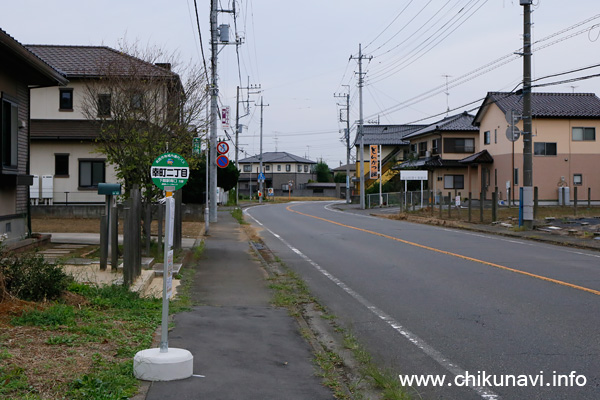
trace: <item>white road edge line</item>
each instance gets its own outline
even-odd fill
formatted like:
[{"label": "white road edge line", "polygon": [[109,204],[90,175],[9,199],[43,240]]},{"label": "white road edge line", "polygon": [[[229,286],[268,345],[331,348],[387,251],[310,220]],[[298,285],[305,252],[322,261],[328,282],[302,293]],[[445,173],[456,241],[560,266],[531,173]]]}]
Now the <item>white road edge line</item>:
[{"label": "white road edge line", "polygon": [[[465,376],[467,371],[452,362],[416,335],[406,329],[398,322],[386,313],[375,306],[340,280],[331,274],[307,256],[287,242],[279,235],[272,231],[245,210],[244,213],[254,220],[258,224],[278,239],[291,250],[298,255],[352,297],[405,338],[444,368],[456,376],[460,375]],[[500,396],[488,388],[479,386],[468,386],[473,390],[482,398],[488,400],[499,400]]]}]

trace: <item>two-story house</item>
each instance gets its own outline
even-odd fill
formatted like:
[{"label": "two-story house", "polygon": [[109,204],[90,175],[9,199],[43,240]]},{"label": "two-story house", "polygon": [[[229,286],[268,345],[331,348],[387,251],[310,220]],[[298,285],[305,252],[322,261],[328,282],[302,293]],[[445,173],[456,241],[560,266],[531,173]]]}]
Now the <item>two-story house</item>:
[{"label": "two-story house", "polygon": [[[306,189],[306,185],[311,181],[315,181],[316,177],[314,170],[314,166],[318,163],[286,152],[266,152],[262,154],[263,172],[265,176],[265,181],[263,188],[273,188],[275,196],[287,195],[289,191],[296,189]],[[260,164],[259,155],[247,158],[238,161],[240,171],[239,182],[240,194],[248,196],[256,194],[259,187],[257,179],[260,171]]]},{"label": "two-story house", "polygon": [[471,191],[473,198],[479,198],[481,189],[486,190],[489,186],[489,166],[493,160],[486,151],[480,151],[479,130],[473,123],[474,116],[464,112],[463,113],[447,117],[407,135],[405,139],[410,142],[410,160],[400,165],[397,169],[415,169],[428,171],[428,189],[443,194],[450,192],[455,196],[459,194],[466,198]]},{"label": "two-story house", "polygon": [[[532,93],[533,185],[538,187],[538,195],[541,202],[554,203],[558,202],[558,187],[571,187],[570,195],[573,199],[573,188],[578,187],[578,199],[587,199],[588,188],[593,199],[600,199],[600,176],[597,171],[600,166],[600,143],[597,139],[597,132],[600,128],[600,100],[594,93]],[[501,198],[506,199],[510,188],[511,199],[518,199],[518,189],[523,183],[523,137],[519,134],[524,125],[520,119],[523,107],[522,95],[511,93],[489,92],[475,117],[474,122],[481,132],[478,142],[479,149],[486,149],[493,158],[492,185],[496,185],[503,194]],[[514,130],[511,126],[515,126],[520,130]]]},{"label": "two-story house", "polygon": [[[370,178],[370,145],[381,146],[382,169],[383,183],[385,183],[397,175],[397,170],[392,169],[399,164],[408,158],[409,150],[409,141],[405,138],[412,133],[425,127],[425,125],[363,125],[363,136],[362,141],[365,147],[361,149],[361,139],[359,133],[357,132],[354,143],[356,151],[356,175],[353,180],[355,184],[355,193],[360,194],[359,182],[361,170],[365,177],[365,190],[367,190],[379,180]],[[361,151],[363,151],[363,170],[360,169],[360,163]]]},{"label": "two-story house", "polygon": [[30,108],[30,88],[37,87],[65,85],[68,81],[61,73],[43,61],[0,28],[0,218],[0,235],[4,236],[7,242],[15,241],[30,234],[29,201],[29,186],[32,182],[29,166],[30,158],[29,136],[30,132],[29,114]]},{"label": "two-story house", "polygon": [[[40,191],[41,201],[52,204],[77,203],[81,204],[102,203],[105,197],[97,194],[98,182],[117,182],[114,166],[107,162],[106,156],[98,152],[96,141],[99,134],[100,120],[111,120],[111,113],[132,109],[131,115],[136,115],[135,110],[139,110],[142,119],[149,119],[142,111],[142,105],[149,101],[142,96],[155,97],[155,93],[147,94],[148,88],[142,86],[144,76],[178,81],[177,75],[170,71],[167,65],[150,63],[105,46],[80,46],[26,45],[29,50],[65,74],[69,81],[68,85],[61,87],[47,87],[32,90],[31,107],[31,150],[32,154],[31,173],[40,177],[42,187]],[[110,86],[103,90],[100,85],[109,73]],[[165,96],[159,95],[158,101],[163,101]],[[115,77],[121,79],[115,83]],[[139,87],[130,87],[137,83]]]}]

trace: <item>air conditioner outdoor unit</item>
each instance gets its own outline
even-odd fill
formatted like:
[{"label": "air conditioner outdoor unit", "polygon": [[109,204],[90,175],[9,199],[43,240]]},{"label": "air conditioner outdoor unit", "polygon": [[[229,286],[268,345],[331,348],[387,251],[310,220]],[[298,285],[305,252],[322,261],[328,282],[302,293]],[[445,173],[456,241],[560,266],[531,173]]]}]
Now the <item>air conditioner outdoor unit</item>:
[{"label": "air conditioner outdoor unit", "polygon": [[426,155],[427,158],[431,157],[431,151],[426,151],[425,155]]}]

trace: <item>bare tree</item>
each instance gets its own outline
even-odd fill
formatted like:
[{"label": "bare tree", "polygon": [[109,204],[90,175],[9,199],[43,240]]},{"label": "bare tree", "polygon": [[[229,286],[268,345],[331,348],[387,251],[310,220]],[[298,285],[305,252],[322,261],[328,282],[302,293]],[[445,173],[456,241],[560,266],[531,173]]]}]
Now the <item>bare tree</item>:
[{"label": "bare tree", "polygon": [[206,75],[204,70],[191,64],[182,66],[176,61],[176,56],[167,54],[157,48],[142,49],[135,45],[121,45],[121,50],[108,52],[98,63],[96,76],[87,80],[83,105],[83,112],[86,118],[99,124],[99,134],[97,138],[97,151],[105,155],[108,162],[114,165],[117,177],[121,180],[127,193],[134,185],[139,185],[146,203],[150,203],[160,193],[153,184],[149,172],[153,160],[164,152],[175,152],[184,156],[192,168],[200,159],[192,154],[192,139],[200,132],[206,132],[205,110],[207,106]]}]

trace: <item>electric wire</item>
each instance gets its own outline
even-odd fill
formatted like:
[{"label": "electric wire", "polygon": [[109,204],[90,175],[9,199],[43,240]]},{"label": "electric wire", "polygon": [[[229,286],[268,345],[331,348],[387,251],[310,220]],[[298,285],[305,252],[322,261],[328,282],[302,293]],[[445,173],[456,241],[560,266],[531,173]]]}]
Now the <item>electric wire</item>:
[{"label": "electric wire", "polygon": [[[521,58],[520,49],[515,52],[506,55],[486,64],[458,77],[448,81],[448,89],[461,85],[500,67]],[[393,106],[383,111],[389,113],[395,112],[409,106],[428,99],[445,91],[446,86],[443,84],[436,87]],[[577,23],[567,28],[536,41],[535,43],[538,44],[551,39],[561,34],[565,33],[592,21],[596,19],[600,18],[599,14]],[[561,42],[580,35],[595,27],[585,28],[565,37],[557,39],[549,43],[534,48],[533,51],[539,51]],[[367,85],[378,83],[367,79]],[[366,118],[371,118],[371,115]]]},{"label": "electric wire", "polygon": [[[415,0],[410,0],[406,5],[393,19],[383,30],[383,31],[378,34],[373,40],[364,47],[364,50],[367,50],[367,48],[389,29],[394,23],[407,9],[412,3]],[[432,0],[430,0],[431,3]]]}]

